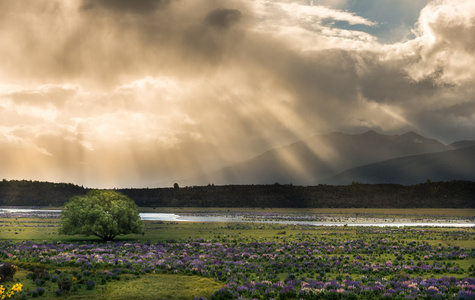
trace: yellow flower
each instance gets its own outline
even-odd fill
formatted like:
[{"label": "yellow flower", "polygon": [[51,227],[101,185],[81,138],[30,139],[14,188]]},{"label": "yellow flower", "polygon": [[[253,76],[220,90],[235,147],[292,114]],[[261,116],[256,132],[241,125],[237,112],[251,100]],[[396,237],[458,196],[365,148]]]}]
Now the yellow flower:
[{"label": "yellow flower", "polygon": [[24,286],[20,283],[15,284],[12,288],[12,291],[16,292],[20,292],[22,290],[22,286]]},{"label": "yellow flower", "polygon": [[75,282],[77,281],[77,278],[76,277],[72,277],[72,281]]}]

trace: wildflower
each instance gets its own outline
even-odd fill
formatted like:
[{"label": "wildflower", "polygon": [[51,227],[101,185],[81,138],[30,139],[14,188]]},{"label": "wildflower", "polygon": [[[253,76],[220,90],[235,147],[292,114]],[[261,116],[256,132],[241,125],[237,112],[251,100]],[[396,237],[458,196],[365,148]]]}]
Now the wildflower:
[{"label": "wildflower", "polygon": [[20,292],[22,290],[22,286],[24,286],[20,283],[15,284],[11,289],[13,292]]},{"label": "wildflower", "polygon": [[434,294],[438,292],[439,292],[438,288],[433,286],[431,286],[427,289],[427,293],[430,294]]}]

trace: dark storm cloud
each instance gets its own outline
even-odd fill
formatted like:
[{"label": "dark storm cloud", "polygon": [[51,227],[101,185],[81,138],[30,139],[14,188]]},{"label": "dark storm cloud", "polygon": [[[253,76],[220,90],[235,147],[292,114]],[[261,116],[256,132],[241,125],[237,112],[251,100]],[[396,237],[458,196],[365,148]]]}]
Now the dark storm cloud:
[{"label": "dark storm cloud", "polygon": [[[468,96],[466,102],[451,105],[449,104],[443,107],[437,108],[426,107],[426,108],[419,111],[409,112],[407,114],[408,119],[424,131],[423,133],[427,136],[438,136],[441,141],[448,144],[457,141],[470,139],[470,140],[474,139],[475,125],[474,119],[475,105],[475,96]],[[450,99],[445,102],[451,103]]]},{"label": "dark storm cloud", "polygon": [[397,103],[401,104],[414,101],[414,99],[422,96],[427,97],[432,97],[440,87],[437,83],[437,80],[440,76],[440,72],[435,72],[424,77],[417,81],[409,77],[407,72],[402,67],[410,64],[410,61],[380,61],[377,55],[370,53],[366,53],[364,70],[360,75],[358,79],[361,93],[366,98],[372,101],[383,103]]},{"label": "dark storm cloud", "polygon": [[[8,1],[0,0],[0,5],[10,12],[0,19],[1,36],[0,53],[10,59],[2,61],[0,74],[14,79],[31,80],[41,84],[74,82],[99,87],[112,87],[120,82],[126,82],[142,77],[166,73],[178,76],[198,76],[202,72],[209,72],[214,65],[233,53],[239,41],[243,27],[234,25],[243,24],[243,16],[248,9],[245,4],[238,1],[225,1],[234,8],[223,8],[223,1],[192,2],[143,0],[139,1],[114,1],[110,0],[94,1],[35,1],[26,6]],[[217,27],[232,29],[215,31],[209,30]]]},{"label": "dark storm cloud", "polygon": [[142,14],[147,13],[151,13],[158,8],[161,8],[169,4],[171,0],[83,0],[82,9],[86,10],[90,10],[99,7],[119,12],[130,13],[137,13]]},{"label": "dark storm cloud", "polygon": [[343,115],[357,107],[358,93],[358,68],[361,68],[361,54],[357,54],[351,51],[336,49],[316,51],[310,51],[304,54],[295,50],[290,50],[280,43],[262,36],[254,42],[253,56],[256,60],[254,65],[262,68],[277,91],[282,89],[290,93],[294,99],[290,104],[290,108],[311,127],[324,125],[331,128],[341,121],[340,117],[335,117],[335,113]]},{"label": "dark storm cloud", "polygon": [[212,11],[206,16],[206,21],[209,25],[214,26],[220,28],[227,28],[237,22],[241,19],[241,13],[239,10],[233,9],[220,8]]},{"label": "dark storm cloud", "polygon": [[290,65],[291,69],[289,75],[286,79],[291,84],[288,86],[295,86],[300,93],[311,93],[315,100],[321,99],[329,99],[347,102],[353,98],[357,87],[356,83],[357,75],[356,71],[358,62],[355,55],[351,52],[343,50],[331,49],[333,50],[324,50],[312,53],[305,56],[298,55],[296,63]]}]

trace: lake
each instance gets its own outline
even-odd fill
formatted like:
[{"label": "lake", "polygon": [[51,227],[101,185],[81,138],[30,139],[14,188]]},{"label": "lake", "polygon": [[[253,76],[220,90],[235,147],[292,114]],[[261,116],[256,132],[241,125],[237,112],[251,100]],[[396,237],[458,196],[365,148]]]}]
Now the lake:
[{"label": "lake", "polygon": [[[458,220],[446,221],[429,220],[424,222],[393,219],[391,221],[375,218],[360,218],[360,221],[356,221],[350,218],[342,222],[320,221],[314,221],[274,220],[270,219],[262,220],[251,220],[242,216],[220,216],[186,215],[182,215],[171,213],[140,213],[141,220],[158,221],[191,222],[235,222],[258,223],[291,224],[295,224],[319,226],[365,226],[388,227],[420,226],[433,227],[474,227],[475,223],[471,222],[459,222]],[[31,208],[27,209],[19,208],[0,208],[0,216],[4,213],[9,213],[26,214],[30,213],[59,215],[62,210],[42,209],[37,209]]]}]

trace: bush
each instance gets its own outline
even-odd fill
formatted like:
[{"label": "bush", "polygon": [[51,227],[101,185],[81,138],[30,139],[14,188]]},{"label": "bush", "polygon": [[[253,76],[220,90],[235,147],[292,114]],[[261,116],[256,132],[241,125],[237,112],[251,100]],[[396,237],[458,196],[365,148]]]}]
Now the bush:
[{"label": "bush", "polygon": [[105,241],[111,241],[117,236],[132,233],[139,234],[143,232],[143,224],[137,207],[134,201],[127,196],[115,191],[109,190],[91,190],[84,196],[78,196],[72,197],[63,210],[61,216],[60,233],[69,235],[82,234],[88,236],[93,235],[101,238]]},{"label": "bush", "polygon": [[232,290],[226,288],[222,288],[214,293],[211,297],[210,299],[213,300],[230,300],[235,299],[237,298],[235,294]]},{"label": "bush", "polygon": [[30,296],[34,298],[38,297],[39,294],[38,294],[37,290],[32,290],[34,291],[29,291],[29,294],[32,295]]},{"label": "bush", "polygon": [[41,279],[48,280],[50,277],[48,273],[46,272],[44,268],[34,268],[33,272],[28,274],[27,273],[27,278],[29,278],[35,281],[39,279]]},{"label": "bush", "polygon": [[95,286],[95,282],[91,280],[87,281],[86,281],[85,285],[86,284],[87,291],[88,290],[92,290]]},{"label": "bush", "polygon": [[19,297],[20,300],[24,300],[28,299],[28,297],[26,293],[22,292],[21,292],[18,297]]},{"label": "bush", "polygon": [[0,264],[0,283],[9,281],[13,281],[13,278],[18,268],[14,265],[9,263],[2,263],[4,264]]},{"label": "bush", "polygon": [[37,290],[38,295],[41,296],[45,293],[45,289],[41,287],[37,287],[36,292]]},{"label": "bush", "polygon": [[68,278],[64,277],[58,281],[58,287],[61,292],[69,292],[71,290],[72,284],[72,280]]}]

